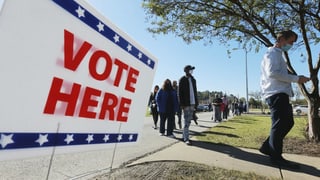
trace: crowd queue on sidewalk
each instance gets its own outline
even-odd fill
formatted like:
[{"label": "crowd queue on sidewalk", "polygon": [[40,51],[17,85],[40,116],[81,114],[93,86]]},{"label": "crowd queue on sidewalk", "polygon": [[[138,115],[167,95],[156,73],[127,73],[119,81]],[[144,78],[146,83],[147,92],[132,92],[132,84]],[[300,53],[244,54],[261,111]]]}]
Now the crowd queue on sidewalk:
[{"label": "crowd queue on sidewalk", "polygon": [[[197,110],[196,109],[198,105],[197,88],[196,81],[192,74],[195,67],[190,65],[188,65],[183,68],[185,74],[177,81],[175,80],[165,79],[161,87],[159,85],[155,85],[153,91],[150,96],[148,106],[153,119],[153,128],[159,131],[160,136],[165,136],[175,138],[174,129],[182,129],[183,133],[182,139],[187,145],[191,145],[191,141],[189,139],[189,128],[192,121],[198,126],[198,118],[196,114]],[[245,110],[246,105],[236,99],[232,102],[229,102],[226,95],[221,98],[218,93],[212,102],[209,106],[213,107],[213,114],[211,119],[215,122],[219,122],[229,117],[231,111],[233,115],[241,115]]]},{"label": "crowd queue on sidewalk", "polygon": [[[262,154],[269,156],[271,163],[278,166],[279,168],[284,167],[286,168],[297,169],[301,168],[299,164],[285,159],[282,155],[283,151],[283,141],[285,137],[290,131],[294,124],[292,105],[290,103],[290,97],[293,97],[292,83],[303,84],[311,80],[311,78],[303,75],[298,75],[290,73],[287,68],[286,58],[289,50],[298,39],[298,35],[290,29],[277,33],[274,46],[268,47],[267,51],[263,57],[261,63],[261,70],[260,85],[263,97],[268,105],[270,110],[271,120],[271,126],[269,135],[262,144],[259,150]],[[150,103],[153,107],[157,106],[157,112],[151,112],[160,114],[160,134],[164,136],[165,122],[167,122],[167,136],[174,137],[173,132],[175,121],[175,114],[179,114],[180,118],[182,113],[178,113],[179,109],[183,112],[184,121],[183,128],[183,140],[187,145],[191,145],[189,138],[189,128],[192,118],[197,124],[195,110],[198,105],[196,81],[192,74],[195,67],[188,65],[184,67],[185,75],[180,78],[178,87],[173,88],[170,80],[166,79],[161,89],[153,93],[150,98]],[[220,122],[228,117],[230,109],[234,115],[240,115],[247,110],[247,105],[237,99],[229,105],[228,100],[226,96],[221,97],[218,93],[212,102],[212,106],[214,111],[211,119],[216,122]],[[153,115],[155,130],[157,127],[157,116]],[[179,127],[181,127],[181,118],[178,121]]]}]

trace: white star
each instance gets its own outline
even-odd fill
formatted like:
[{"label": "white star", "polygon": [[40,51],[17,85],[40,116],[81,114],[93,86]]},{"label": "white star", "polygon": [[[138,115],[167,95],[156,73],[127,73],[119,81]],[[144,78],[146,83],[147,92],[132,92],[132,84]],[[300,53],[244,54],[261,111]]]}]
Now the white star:
[{"label": "white star", "polygon": [[119,134],[117,138],[118,141],[121,141],[122,139],[122,135]]},{"label": "white star", "polygon": [[115,42],[117,42],[115,43],[119,42],[119,38],[120,38],[116,33],[114,37],[113,37]]},{"label": "white star", "polygon": [[2,148],[4,148],[9,144],[11,144],[15,142],[12,140],[13,134],[8,135],[2,134],[1,135],[0,143]]},{"label": "white star", "polygon": [[129,52],[132,50],[132,45],[130,44],[128,44],[127,49],[128,53]]},{"label": "white star", "polygon": [[151,64],[151,60],[149,58],[147,62],[149,66]]},{"label": "white star", "polygon": [[39,134],[39,136],[37,140],[35,142],[39,143],[40,147],[41,146],[45,143],[48,142],[48,138],[47,140],[48,134],[42,135],[43,134]]},{"label": "white star", "polygon": [[129,141],[132,141],[133,137],[132,133],[130,136],[129,134]]},{"label": "white star", "polygon": [[103,25],[100,21],[98,25],[97,24],[98,30],[99,32],[104,31],[104,23]]},{"label": "white star", "polygon": [[77,10],[76,11],[78,15],[79,18],[84,17],[85,17],[85,13],[84,15],[85,12],[86,11],[79,6]]},{"label": "white star", "polygon": [[73,136],[75,135],[71,134],[68,134],[66,138],[63,140],[68,144],[70,144],[73,140],[74,142]]},{"label": "white star", "polygon": [[142,53],[140,51],[138,54],[139,59],[143,58],[142,57]]},{"label": "white star", "polygon": [[109,135],[106,134],[103,139],[106,143],[109,139]]},{"label": "white star", "polygon": [[93,139],[93,134],[89,135],[91,134],[89,134],[86,140],[88,143],[88,144],[95,139]]}]

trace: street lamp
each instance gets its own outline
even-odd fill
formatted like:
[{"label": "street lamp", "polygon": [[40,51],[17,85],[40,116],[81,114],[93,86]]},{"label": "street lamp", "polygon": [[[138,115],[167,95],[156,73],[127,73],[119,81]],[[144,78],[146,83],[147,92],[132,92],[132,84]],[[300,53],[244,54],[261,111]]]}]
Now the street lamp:
[{"label": "street lamp", "polygon": [[[248,51],[246,47],[242,48],[245,50],[245,66],[246,82],[246,108],[248,114],[249,112],[249,106],[248,91],[248,72],[247,61],[247,57]],[[240,48],[235,48],[232,50],[237,50]]]},{"label": "street lamp", "polygon": [[248,74],[247,59],[247,54],[248,52],[246,47],[244,47],[245,53],[245,69],[246,73],[245,71],[246,75],[246,102],[247,100],[246,107],[247,113],[249,113],[249,107],[248,92]]}]

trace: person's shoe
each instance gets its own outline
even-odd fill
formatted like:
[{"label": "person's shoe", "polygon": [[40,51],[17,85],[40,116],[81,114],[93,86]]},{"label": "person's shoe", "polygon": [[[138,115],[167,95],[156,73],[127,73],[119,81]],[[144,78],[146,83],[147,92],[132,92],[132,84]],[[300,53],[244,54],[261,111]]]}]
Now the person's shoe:
[{"label": "person's shoe", "polygon": [[153,126],[153,127],[156,131],[157,127],[157,126]]},{"label": "person's shoe", "polygon": [[192,145],[191,141],[188,140],[184,142],[187,144],[188,145]]},{"label": "person's shoe", "polygon": [[199,119],[197,118],[195,119],[194,120],[195,124],[198,125],[197,119]]},{"label": "person's shoe", "polygon": [[158,135],[163,136],[164,136],[164,133],[161,133]]},{"label": "person's shoe", "polygon": [[270,156],[270,154],[269,150],[265,148],[262,146],[261,146],[259,150],[261,153],[266,155]]},{"label": "person's shoe", "polygon": [[168,137],[172,138],[176,138],[175,135],[171,134],[173,135],[168,135]]},{"label": "person's shoe", "polygon": [[296,169],[300,169],[300,168],[299,164],[283,159],[285,158],[277,159],[273,159],[271,158],[270,160],[273,165],[276,165],[280,167],[278,168],[283,168]]}]

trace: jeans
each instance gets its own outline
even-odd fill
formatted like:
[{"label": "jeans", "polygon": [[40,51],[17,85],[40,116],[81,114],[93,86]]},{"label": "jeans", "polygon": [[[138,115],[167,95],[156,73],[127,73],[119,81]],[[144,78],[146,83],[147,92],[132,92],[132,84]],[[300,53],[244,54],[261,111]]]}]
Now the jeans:
[{"label": "jeans", "polygon": [[189,139],[189,128],[191,123],[192,117],[193,119],[194,106],[187,106],[183,108],[184,118],[184,122],[183,135],[183,139],[184,141],[188,141]]},{"label": "jeans", "polygon": [[283,140],[288,133],[290,131],[294,124],[293,114],[292,107],[289,102],[289,98],[287,94],[283,93],[279,93],[272,96],[266,99],[266,101],[270,108],[271,114],[272,124],[269,137],[268,137],[266,141],[264,142],[263,147],[269,151],[270,153],[271,158],[276,159],[280,159],[282,158]]}]

